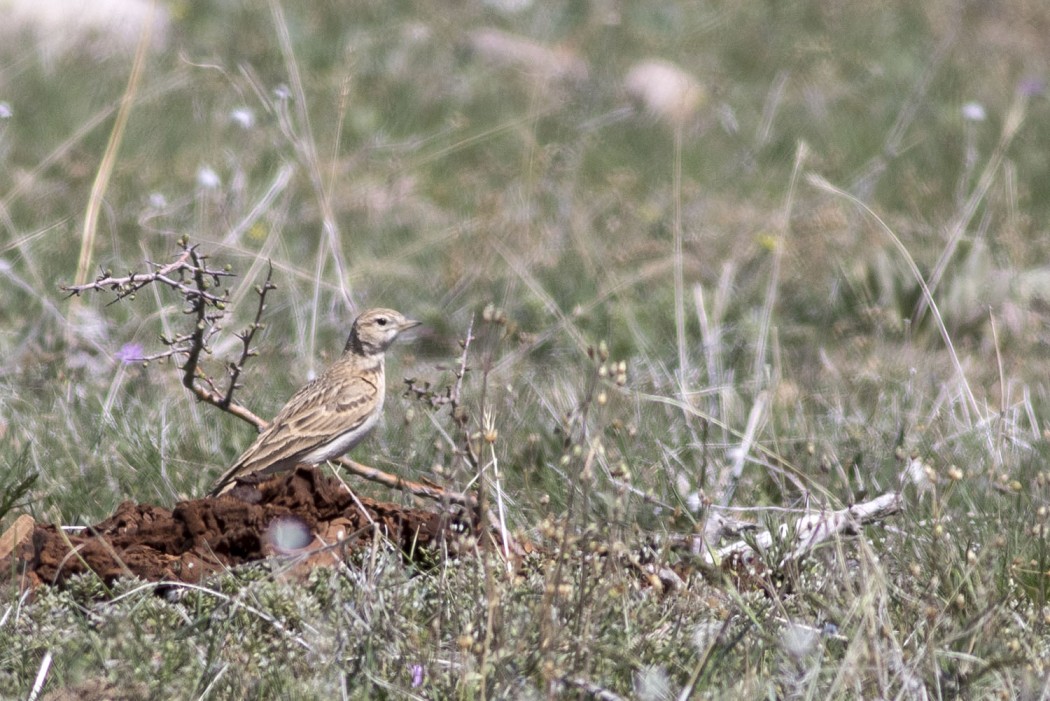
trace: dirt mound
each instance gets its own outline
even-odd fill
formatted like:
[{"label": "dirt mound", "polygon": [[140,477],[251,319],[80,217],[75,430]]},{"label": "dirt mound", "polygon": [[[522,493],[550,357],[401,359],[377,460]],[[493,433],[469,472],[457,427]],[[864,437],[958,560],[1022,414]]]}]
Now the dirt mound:
[{"label": "dirt mound", "polygon": [[34,525],[30,531],[22,520],[15,523],[8,547],[0,550],[0,577],[19,576],[26,586],[59,585],[72,575],[91,571],[108,583],[121,576],[136,576],[151,581],[195,582],[214,572],[275,555],[301,555],[298,566],[311,567],[340,561],[347,551],[383,535],[411,559],[424,558],[438,543],[456,534],[473,530],[469,512],[459,508],[443,511],[417,510],[355,496],[337,481],[305,467],[254,486],[240,486],[228,496],[180,502],[171,510],[146,504],[122,503],[111,517],[74,535],[54,525]]}]

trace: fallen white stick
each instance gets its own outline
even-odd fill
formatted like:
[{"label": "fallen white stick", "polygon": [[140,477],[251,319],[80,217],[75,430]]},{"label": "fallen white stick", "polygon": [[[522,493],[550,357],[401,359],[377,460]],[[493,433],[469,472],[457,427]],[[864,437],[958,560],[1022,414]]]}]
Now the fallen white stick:
[{"label": "fallen white stick", "polygon": [[43,658],[32,688],[28,696],[28,701],[36,701],[44,685],[53,659],[51,650],[47,650]]},{"label": "fallen white stick", "polygon": [[[869,501],[836,511],[824,511],[806,514],[792,524],[783,524],[777,530],[777,538],[783,540],[792,534],[796,543],[778,565],[781,566],[804,555],[821,543],[839,534],[853,535],[862,525],[882,520],[899,512],[901,508],[901,494],[894,492],[881,495]],[[734,555],[747,557],[755,554],[755,546],[762,552],[773,545],[774,535],[769,531],[761,531],[747,541],[741,540],[713,551],[705,547],[698,553],[706,563],[713,566]]]}]

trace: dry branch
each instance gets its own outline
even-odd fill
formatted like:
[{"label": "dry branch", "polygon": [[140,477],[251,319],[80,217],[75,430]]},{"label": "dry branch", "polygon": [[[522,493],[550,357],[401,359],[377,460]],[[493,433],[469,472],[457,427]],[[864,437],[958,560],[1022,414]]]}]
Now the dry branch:
[{"label": "dry branch", "polygon": [[837,536],[857,534],[862,526],[880,521],[899,512],[901,508],[901,494],[892,492],[841,510],[808,513],[790,524],[781,525],[775,534],[768,530],[760,531],[749,537],[715,550],[700,535],[688,538],[689,549],[709,566],[714,566],[734,556],[750,559],[769,549],[778,541],[783,544],[786,553],[777,565],[780,569],[788,563],[799,559],[812,551],[819,545]]}]

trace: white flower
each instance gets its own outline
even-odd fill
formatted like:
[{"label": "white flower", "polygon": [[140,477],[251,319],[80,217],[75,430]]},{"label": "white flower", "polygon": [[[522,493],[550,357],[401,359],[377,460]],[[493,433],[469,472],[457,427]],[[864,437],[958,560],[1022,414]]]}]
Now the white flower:
[{"label": "white flower", "polygon": [[221,180],[217,173],[209,166],[203,166],[198,170],[196,178],[198,186],[203,189],[211,190],[216,189],[221,186]]},{"label": "white flower", "polygon": [[231,111],[230,116],[230,120],[245,130],[251,129],[255,124],[255,117],[254,112],[250,109],[242,106]]},{"label": "white flower", "polygon": [[6,101],[0,101],[0,119],[10,119],[13,115],[13,111],[10,104]]},{"label": "white flower", "polygon": [[707,91],[697,78],[674,63],[657,59],[650,59],[635,64],[629,71],[624,81],[626,92],[646,112],[673,125],[683,125],[694,118],[707,99]]},{"label": "white flower", "polygon": [[985,121],[987,117],[985,108],[979,102],[971,101],[963,105],[961,109],[963,118],[968,121],[978,122]]}]

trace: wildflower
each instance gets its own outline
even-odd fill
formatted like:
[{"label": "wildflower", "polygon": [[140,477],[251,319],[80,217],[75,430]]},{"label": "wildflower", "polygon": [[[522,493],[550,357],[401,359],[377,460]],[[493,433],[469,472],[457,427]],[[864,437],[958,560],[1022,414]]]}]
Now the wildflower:
[{"label": "wildflower", "polygon": [[626,92],[645,112],[674,126],[681,126],[693,120],[707,99],[707,92],[704,86],[692,75],[676,64],[658,59],[650,59],[636,64],[630,69],[624,81]]},{"label": "wildflower", "polygon": [[221,179],[213,169],[208,166],[202,166],[197,173],[197,183],[200,188],[208,190],[213,190],[218,188],[221,184]]},{"label": "wildflower", "polygon": [[979,102],[971,101],[963,105],[961,109],[962,115],[965,120],[975,122],[980,122],[985,121],[987,117],[985,108]]},{"label": "wildflower", "polygon": [[135,343],[126,343],[115,353],[115,358],[124,364],[130,364],[138,362],[142,360],[144,355],[144,348],[141,344]]},{"label": "wildflower", "polygon": [[231,111],[229,119],[243,129],[248,130],[252,128],[255,124],[255,116],[253,111],[245,106]]},{"label": "wildflower", "polygon": [[[1019,92],[1026,97],[1038,97],[1046,94],[1046,86],[1043,80],[1037,77],[1031,76],[1022,80],[1018,87]],[[3,103],[0,103],[1,108]]]},{"label": "wildflower", "polygon": [[417,688],[422,685],[424,678],[424,670],[422,665],[418,664],[411,665],[411,671],[412,679],[411,684],[412,688]]}]

